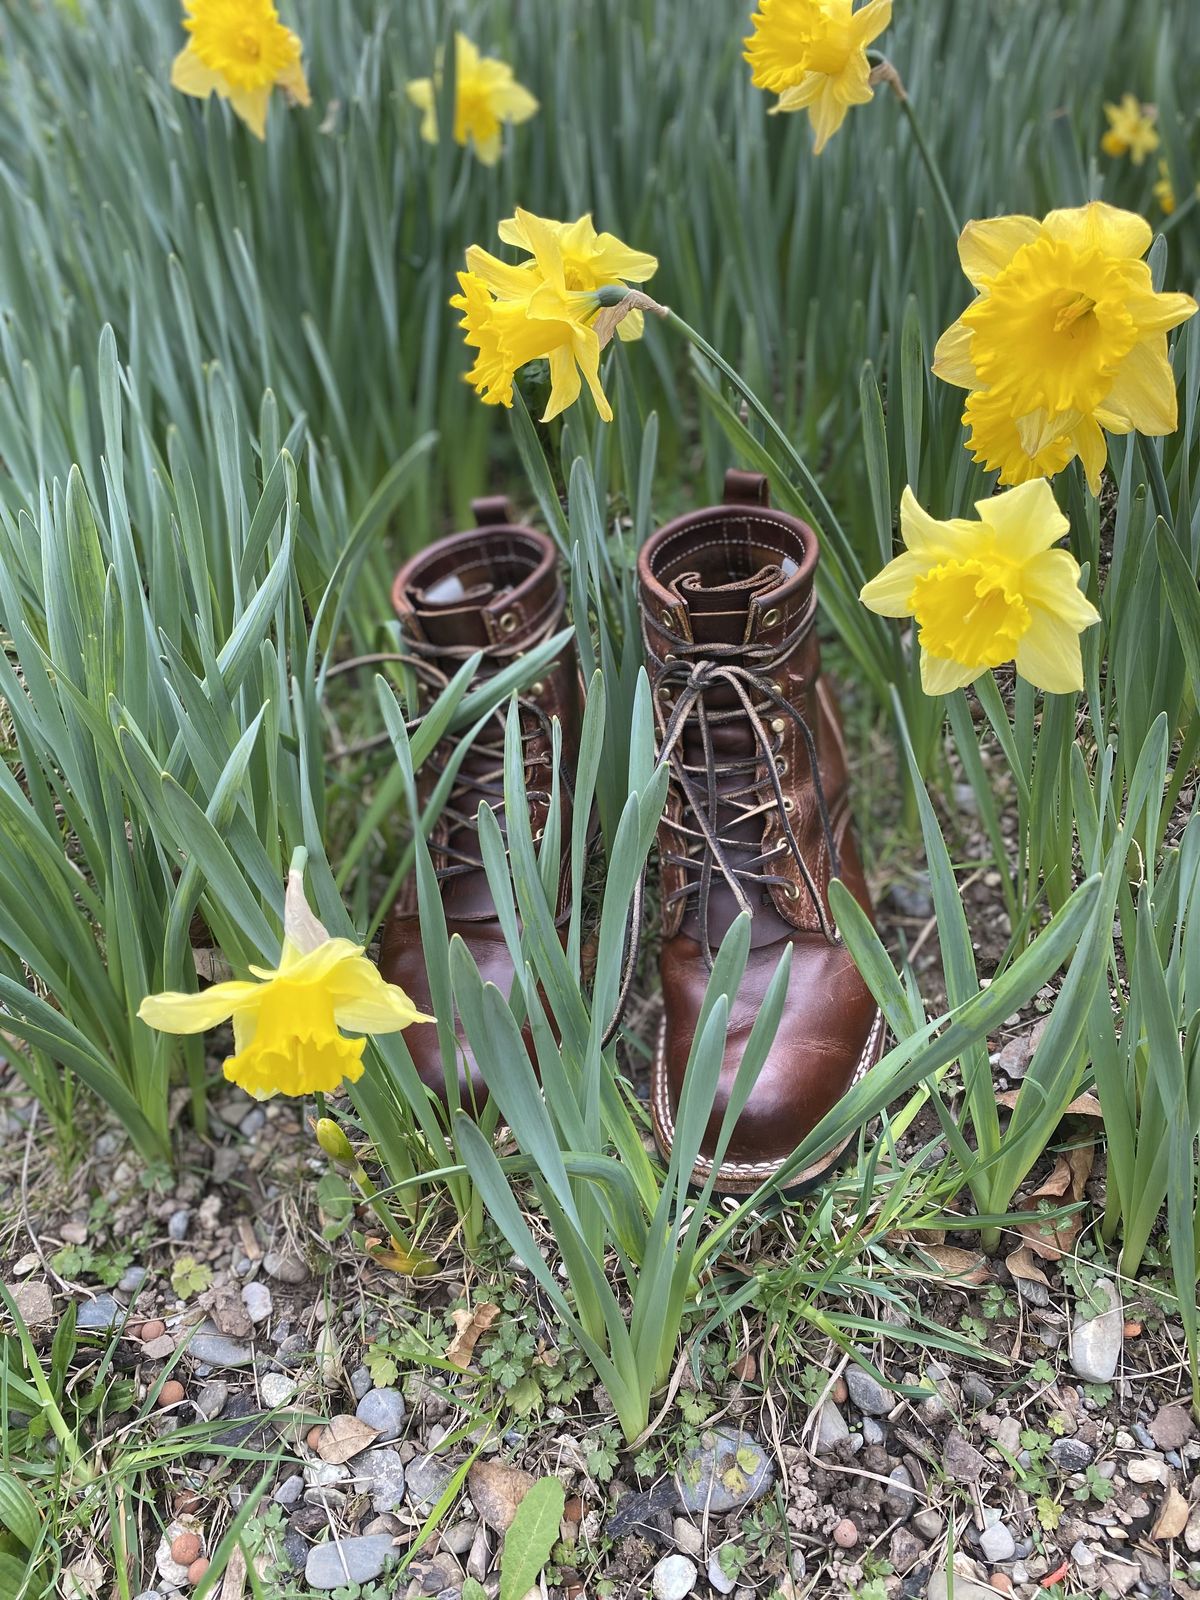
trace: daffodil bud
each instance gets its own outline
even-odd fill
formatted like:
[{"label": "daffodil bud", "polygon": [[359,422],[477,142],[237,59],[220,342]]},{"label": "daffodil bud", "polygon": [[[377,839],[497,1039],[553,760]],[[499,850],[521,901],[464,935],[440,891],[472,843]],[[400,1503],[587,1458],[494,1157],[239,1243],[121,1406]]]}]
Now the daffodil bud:
[{"label": "daffodil bud", "polygon": [[318,1120],[315,1124],[315,1132],[319,1144],[326,1154],[336,1163],[351,1167],[357,1165],[357,1159],[348,1138],[339,1124],[332,1119],[326,1117]]}]

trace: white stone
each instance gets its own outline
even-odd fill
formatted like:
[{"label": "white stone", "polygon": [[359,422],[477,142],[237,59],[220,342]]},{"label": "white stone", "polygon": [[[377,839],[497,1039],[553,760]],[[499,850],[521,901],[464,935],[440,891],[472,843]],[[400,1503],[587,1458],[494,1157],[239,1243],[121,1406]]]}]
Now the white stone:
[{"label": "white stone", "polygon": [[[1123,1311],[1119,1293],[1109,1279],[1099,1279],[1095,1287],[1095,1299],[1107,1307],[1100,1315],[1084,1316],[1077,1310],[1070,1341],[1070,1364],[1075,1374],[1088,1383],[1107,1383],[1114,1377],[1121,1356],[1123,1341]],[[1086,1303],[1082,1309],[1085,1313],[1090,1307]]]},{"label": "white stone", "polygon": [[698,1576],[698,1570],[694,1562],[681,1554],[666,1556],[655,1565],[652,1576],[652,1592],[656,1600],[682,1600],[692,1591]]}]

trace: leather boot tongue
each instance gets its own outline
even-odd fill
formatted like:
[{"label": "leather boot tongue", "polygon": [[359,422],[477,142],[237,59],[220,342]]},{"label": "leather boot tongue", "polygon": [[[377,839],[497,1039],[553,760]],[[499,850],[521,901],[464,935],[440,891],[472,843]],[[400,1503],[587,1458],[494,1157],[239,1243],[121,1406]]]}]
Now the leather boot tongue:
[{"label": "leather boot tongue", "polygon": [[669,587],[687,607],[694,641],[698,644],[714,643],[739,644],[745,641],[750,602],[753,598],[764,595],[784,581],[785,572],[779,565],[769,565],[748,576],[718,581],[701,572],[684,572],[672,581]]},{"label": "leather boot tongue", "polygon": [[457,645],[481,648],[487,644],[488,636],[483,614],[484,608],[511,591],[513,584],[496,580],[496,575],[482,568],[474,572],[466,568],[441,577],[422,589],[410,591],[425,637],[432,643]]}]

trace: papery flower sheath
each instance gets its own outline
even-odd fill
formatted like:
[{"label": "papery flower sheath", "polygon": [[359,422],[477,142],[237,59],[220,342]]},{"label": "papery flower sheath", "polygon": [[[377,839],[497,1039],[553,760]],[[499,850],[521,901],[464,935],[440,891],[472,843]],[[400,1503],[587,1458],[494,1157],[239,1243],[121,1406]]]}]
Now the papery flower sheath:
[{"label": "papery flower sheath", "polygon": [[928,694],[942,694],[967,685],[987,671],[1013,660],[1019,674],[1036,687],[1061,694],[1083,688],[1080,633],[1100,619],[1097,611],[1079,588],[1080,567],[1068,550],[1056,546],[1070,527],[1044,478],[977,503],[978,519],[936,520],[919,505],[911,488],[906,488],[901,503],[901,534],[906,549],[864,587],[859,598],[869,609],[887,617],[913,617],[917,625],[923,687]]}]

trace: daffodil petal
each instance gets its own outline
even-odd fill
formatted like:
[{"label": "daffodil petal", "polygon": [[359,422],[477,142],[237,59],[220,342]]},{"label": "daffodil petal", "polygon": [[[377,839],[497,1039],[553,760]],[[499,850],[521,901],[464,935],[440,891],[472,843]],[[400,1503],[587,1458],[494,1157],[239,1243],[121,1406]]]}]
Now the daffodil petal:
[{"label": "daffodil petal", "polygon": [[982,522],[994,531],[1005,556],[1012,561],[1021,562],[1050,549],[1070,531],[1070,521],[1059,508],[1049,483],[1044,479],[1036,479],[990,498],[976,503],[976,509]]},{"label": "daffodil petal", "polygon": [[1127,423],[1128,428],[1149,436],[1170,435],[1178,426],[1178,406],[1174,375],[1167,354],[1165,334],[1137,344],[1122,361],[1104,405],[1104,411]]},{"label": "daffodil petal", "polygon": [[907,485],[901,496],[900,519],[900,532],[907,550],[923,558],[927,566],[970,549],[978,535],[978,526],[965,519],[938,520],[920,505],[911,487]]},{"label": "daffodil petal", "polygon": [[205,98],[213,92],[223,88],[224,80],[220,74],[205,65],[197,53],[193,45],[189,44],[174,59],[170,81],[173,88],[192,97]]},{"label": "daffodil petal", "polygon": [[954,323],[940,337],[935,348],[932,371],[938,378],[955,386],[970,389],[976,386],[978,379],[970,354],[973,332],[968,325],[960,320]]},{"label": "daffodil petal", "polygon": [[548,403],[541,419],[543,423],[550,421],[575,402],[581,391],[581,377],[572,352],[567,347],[559,347],[551,352],[548,357],[551,383],[551,391]]},{"label": "daffodil petal", "polygon": [[1143,217],[1100,201],[1094,201],[1082,207],[1051,211],[1045,218],[1042,227],[1051,237],[1069,244],[1079,251],[1099,250],[1105,255],[1138,260],[1148,252],[1153,237],[1150,225]]},{"label": "daffodil petal", "polygon": [[906,551],[895,558],[861,589],[859,599],[869,610],[883,616],[904,617],[911,615],[912,608],[911,600],[914,584],[930,567],[931,559]]},{"label": "daffodil petal", "polygon": [[1022,571],[1021,592],[1028,603],[1053,616],[1077,632],[1096,624],[1100,619],[1099,612],[1079,587],[1080,567],[1069,551],[1062,548],[1053,548],[1041,552],[1028,561]]},{"label": "daffodil petal", "polygon": [[969,221],[964,227],[959,242],[960,263],[967,278],[977,287],[984,285],[1006,267],[1020,248],[1038,237],[1040,229],[1035,218],[1022,215],[1013,215],[989,219]]},{"label": "daffodil petal", "polygon": [[943,695],[967,686],[984,673],[985,668],[968,666],[933,656],[923,650],[921,654],[920,665],[922,688],[927,695]]},{"label": "daffodil petal", "polygon": [[1082,660],[1079,634],[1073,627],[1043,609],[1036,608],[1031,611],[1030,625],[1017,645],[1015,659],[1017,672],[1030,684],[1047,692],[1068,693],[1082,689],[1083,683]]},{"label": "daffodil petal", "polygon": [[173,1034],[189,1035],[204,1032],[226,1021],[241,1007],[254,1003],[261,992],[260,984],[243,981],[230,981],[213,986],[197,993],[165,992],[145,997],[139,1006],[138,1015],[143,1022],[157,1030]]},{"label": "daffodil petal", "polygon": [[252,89],[231,89],[228,93],[229,103],[236,114],[260,140],[265,140],[267,115],[271,93],[271,86]]}]

